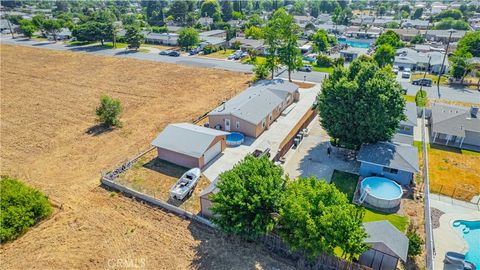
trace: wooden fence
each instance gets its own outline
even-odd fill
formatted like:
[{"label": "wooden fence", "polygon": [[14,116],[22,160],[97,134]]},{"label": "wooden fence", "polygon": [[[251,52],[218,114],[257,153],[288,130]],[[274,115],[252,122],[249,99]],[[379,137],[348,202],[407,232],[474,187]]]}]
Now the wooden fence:
[{"label": "wooden fence", "polygon": [[299,121],[285,138],[281,143],[279,147],[279,149],[275,157],[274,158],[275,161],[279,160],[282,156],[286,154],[288,151],[293,145],[295,137],[301,130],[307,127],[316,116],[317,115],[317,111],[313,108],[312,108],[306,112]]}]

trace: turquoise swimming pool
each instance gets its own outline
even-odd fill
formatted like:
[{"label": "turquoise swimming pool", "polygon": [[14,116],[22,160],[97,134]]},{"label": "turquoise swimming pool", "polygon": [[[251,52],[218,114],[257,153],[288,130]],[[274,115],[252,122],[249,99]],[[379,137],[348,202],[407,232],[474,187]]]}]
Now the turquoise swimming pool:
[{"label": "turquoise swimming pool", "polygon": [[368,48],[370,47],[370,43],[366,42],[359,41],[353,40],[349,40],[347,39],[343,40],[339,39],[338,42],[340,44],[346,44],[353,47],[362,48]]},{"label": "turquoise swimming pool", "polygon": [[467,243],[468,247],[468,251],[465,255],[465,260],[475,264],[476,268],[480,267],[480,220],[476,221],[455,220],[453,224],[454,229],[464,238]]}]

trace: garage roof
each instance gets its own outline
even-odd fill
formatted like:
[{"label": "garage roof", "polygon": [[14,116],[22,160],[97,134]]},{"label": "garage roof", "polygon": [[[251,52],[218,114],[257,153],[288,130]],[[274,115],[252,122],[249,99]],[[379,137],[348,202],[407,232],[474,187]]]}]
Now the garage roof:
[{"label": "garage roof", "polygon": [[179,123],[175,124],[170,124],[152,141],[152,145],[157,147],[166,149],[175,152],[198,158],[200,158],[206,151],[216,137],[229,134],[229,133],[188,123]]}]

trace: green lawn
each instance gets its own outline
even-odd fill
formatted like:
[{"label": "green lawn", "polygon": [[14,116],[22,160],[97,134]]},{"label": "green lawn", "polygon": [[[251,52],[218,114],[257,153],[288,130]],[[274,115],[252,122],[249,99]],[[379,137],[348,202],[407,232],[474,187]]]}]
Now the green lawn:
[{"label": "green lawn", "polygon": [[[355,174],[344,172],[339,171],[335,170],[333,174],[331,183],[335,184],[335,185],[341,192],[345,193],[350,201],[353,199],[354,194],[357,183],[359,176]],[[394,214],[390,214],[384,213],[377,211],[371,209],[365,208],[366,212],[363,221],[368,222],[384,220],[388,220],[393,225],[404,233],[408,224],[408,219],[407,217]]]},{"label": "green lawn", "polygon": [[[116,45],[117,50],[119,48],[125,48],[129,45],[127,43],[123,43],[117,42]],[[108,48],[113,48],[113,42],[104,42],[104,43],[103,47]]]},{"label": "green lawn", "polygon": [[86,41],[70,41],[66,43],[73,46],[81,46],[91,44],[94,42]]},{"label": "green lawn", "polygon": [[[432,79],[432,84],[436,84],[438,79],[438,75],[430,74],[426,74],[426,78]],[[422,79],[424,75],[424,73],[415,73],[411,75],[411,81],[418,79]],[[447,83],[447,76],[443,75],[440,79],[440,85],[446,85]]]},{"label": "green lawn", "polygon": [[366,208],[365,217],[364,215],[363,221],[366,222],[371,222],[376,221],[387,220],[398,229],[402,232],[405,232],[408,224],[408,218],[404,216],[400,216],[395,214],[388,214],[380,212]]},{"label": "green lawn", "polygon": [[[257,56],[256,59],[256,64],[265,64],[266,62],[266,58],[262,56]],[[240,61],[243,63],[251,64],[254,64],[253,60],[249,57],[247,57],[243,59]]]},{"label": "green lawn", "polygon": [[331,183],[335,185],[339,190],[347,195],[349,201],[352,201],[353,199],[354,194],[359,176],[355,174],[335,170],[332,176],[332,180]]},{"label": "green lawn", "polygon": [[202,56],[206,57],[220,59],[226,59],[227,57],[235,52],[235,50],[231,49],[227,49],[226,51],[222,50],[209,54],[205,55]]},{"label": "green lawn", "polygon": [[332,74],[334,69],[333,67],[318,67],[317,65],[313,65],[312,67],[313,71],[319,72],[323,72],[327,73]]},{"label": "green lawn", "polygon": [[416,102],[415,97],[416,96],[408,95],[404,95],[404,97],[407,102],[411,102],[415,103]]}]

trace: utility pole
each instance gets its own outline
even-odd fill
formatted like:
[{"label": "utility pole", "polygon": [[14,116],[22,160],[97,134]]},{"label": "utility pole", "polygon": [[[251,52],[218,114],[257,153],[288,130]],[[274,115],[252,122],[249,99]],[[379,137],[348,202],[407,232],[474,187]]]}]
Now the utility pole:
[{"label": "utility pole", "polygon": [[419,91],[421,92],[423,88],[423,82],[426,77],[426,75],[429,70],[430,66],[431,56],[429,56],[429,59],[427,67],[424,73],[423,80],[421,84],[420,83],[420,87]]},{"label": "utility pole", "polygon": [[16,39],[15,38],[11,24],[9,19],[7,17],[7,20],[10,32],[12,36],[12,39]]},{"label": "utility pole", "polygon": [[441,77],[444,71],[444,66],[445,62],[449,47],[452,35],[455,31],[456,30],[451,29],[449,30],[448,30],[450,34],[448,39],[446,48],[442,63],[438,77],[437,84],[437,88],[439,99],[440,97],[440,90],[439,85]]}]

